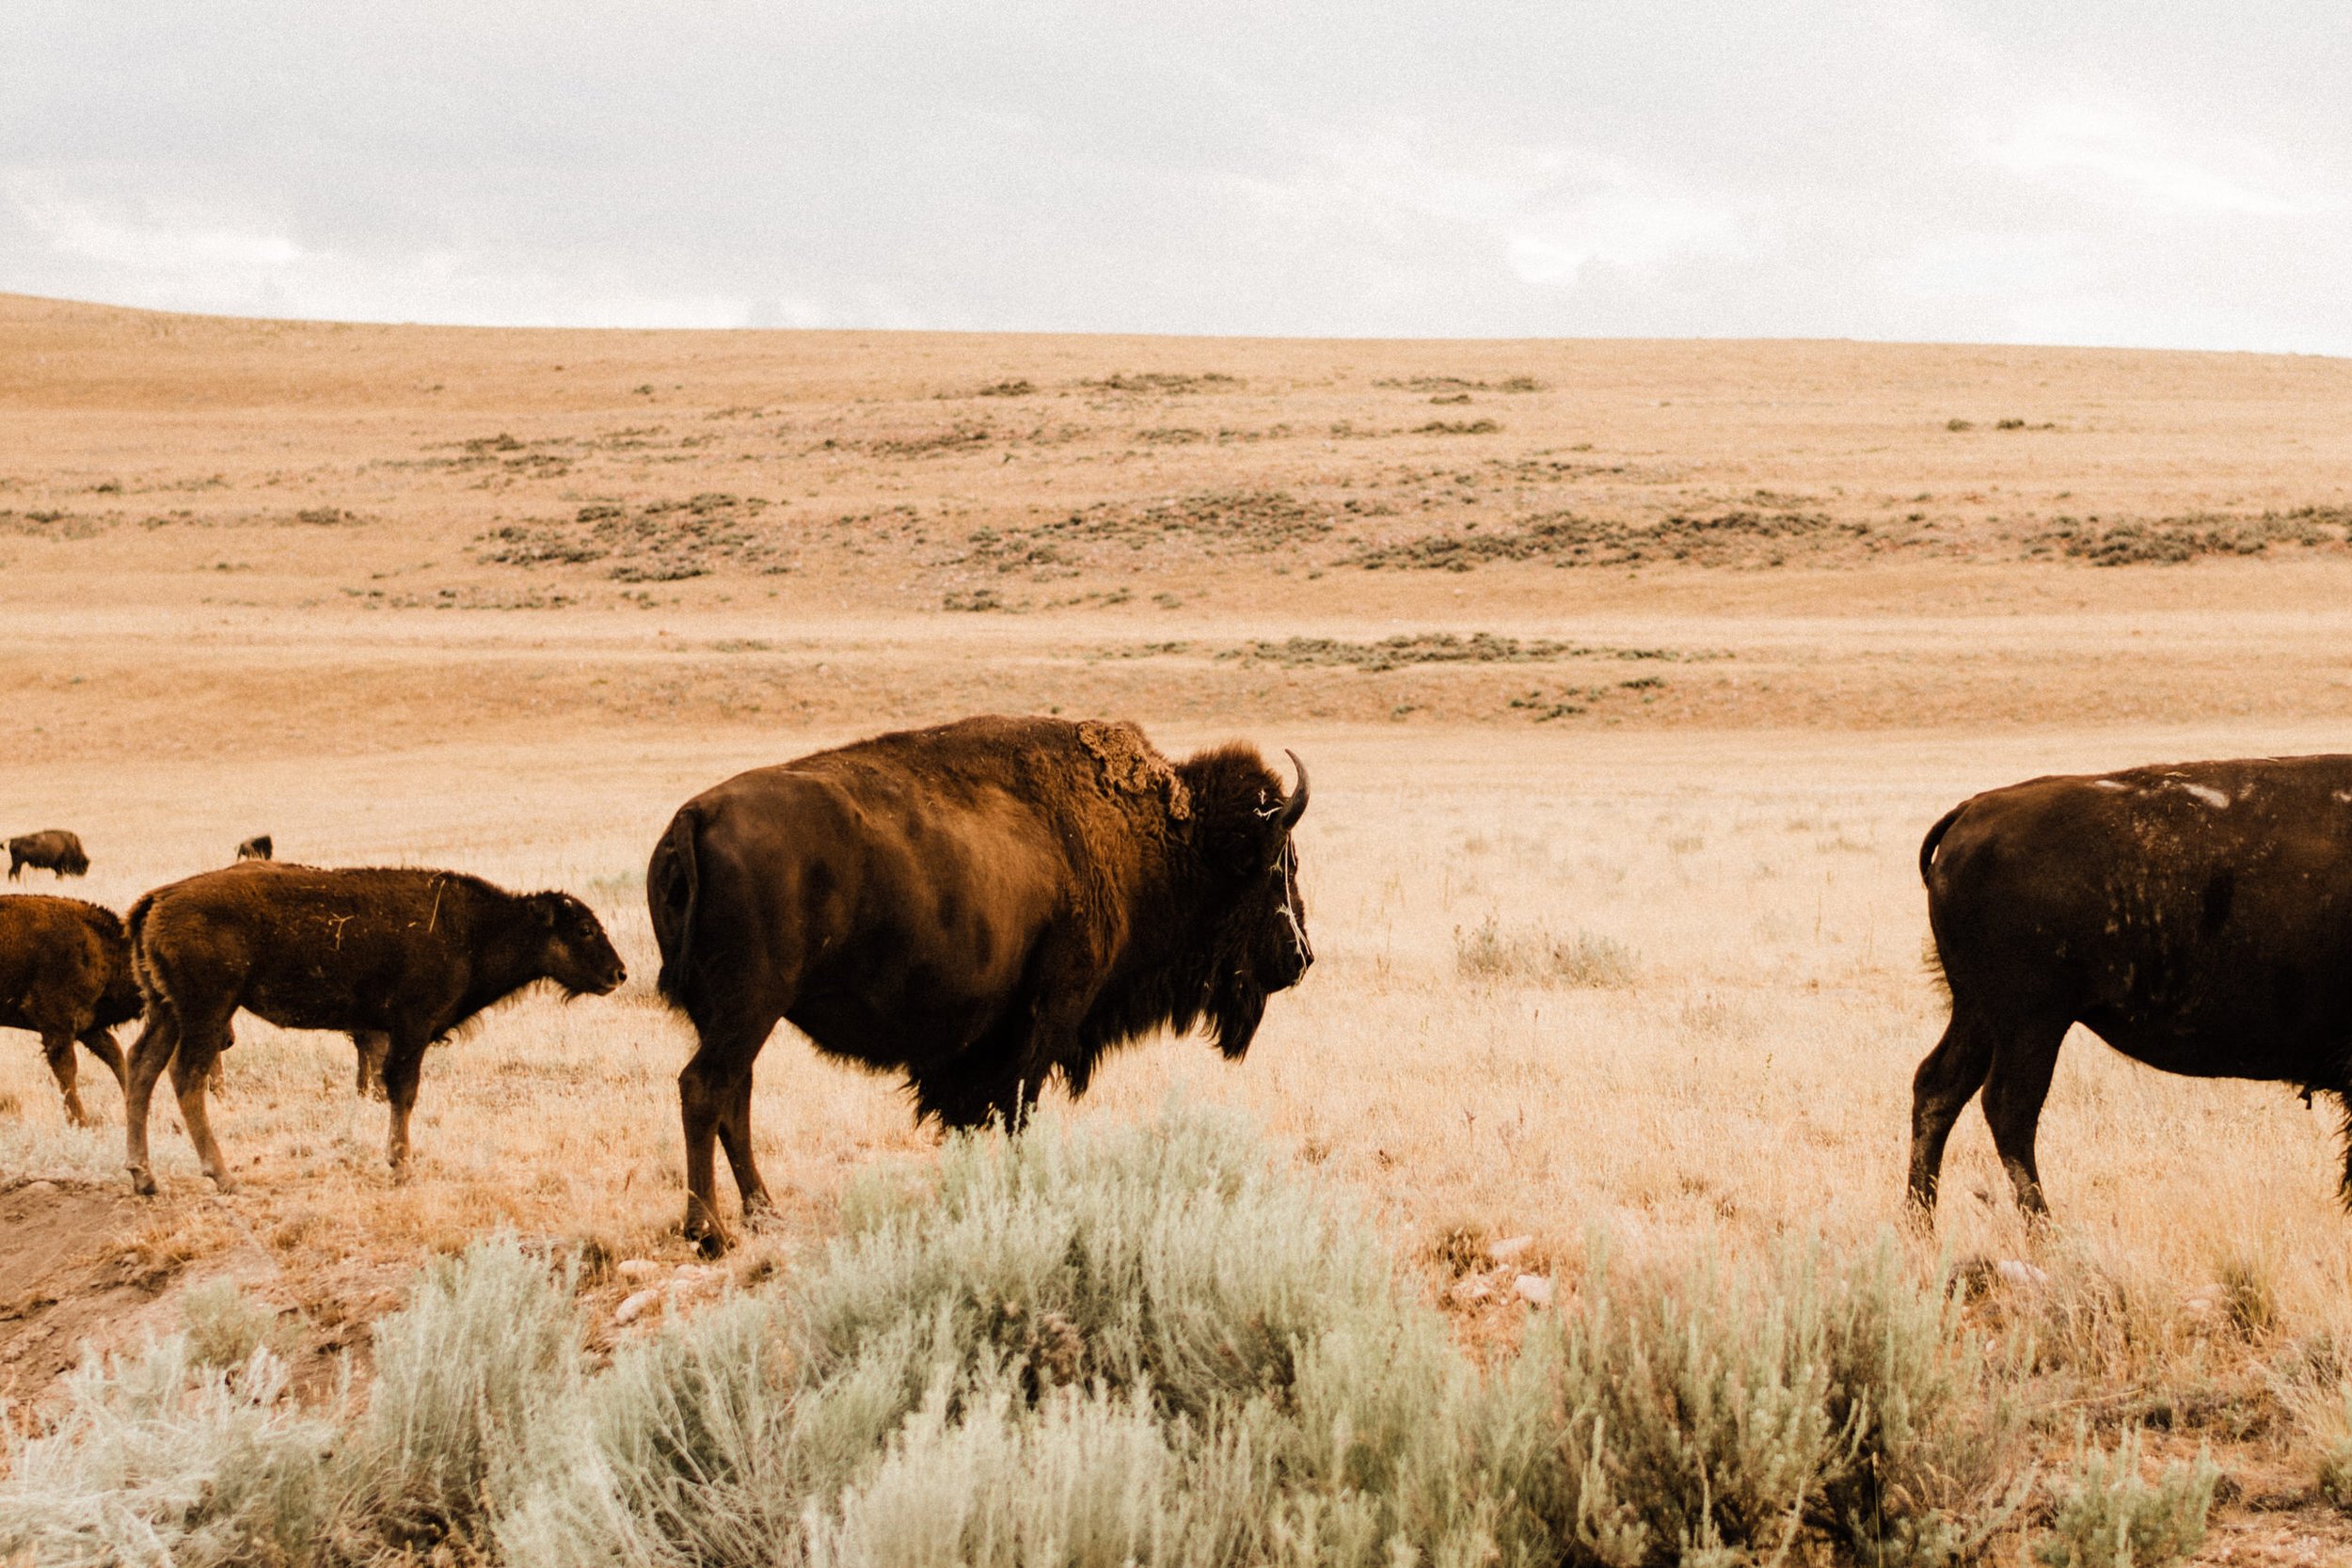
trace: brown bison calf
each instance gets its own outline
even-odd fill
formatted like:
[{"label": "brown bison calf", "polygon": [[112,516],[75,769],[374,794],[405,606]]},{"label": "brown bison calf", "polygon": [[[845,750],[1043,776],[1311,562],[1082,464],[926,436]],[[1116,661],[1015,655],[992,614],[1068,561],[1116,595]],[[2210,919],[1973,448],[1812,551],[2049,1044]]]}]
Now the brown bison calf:
[{"label": "brown bison calf", "polygon": [[281,1027],[348,1032],[366,1053],[371,1034],[386,1037],[381,1075],[390,1105],[387,1153],[396,1172],[407,1160],[409,1121],[424,1050],[491,1006],[537,981],[551,981],[568,995],[609,993],[627,974],[595,914],[563,892],[512,895],[471,876],[424,869],[324,869],[258,863],[204,873],[143,895],[129,914],[133,971],[146,1000],[149,1021],[131,1054],[127,1088],[127,1161],[135,1191],[153,1193],[145,1127],[155,1082],[168,1065],[186,1127],[206,1173],[224,1191],[232,1183],[206,1117],[205,1073],[232,1041],[230,1022],[240,1006]]},{"label": "brown bison calf", "polygon": [[94,1123],[78,1096],[72,1044],[77,1037],[122,1084],[126,1068],[111,1030],[140,1016],[141,1000],[131,974],[129,946],[121,923],[111,911],[75,899],[24,895],[0,898],[0,1027],[26,1029],[38,1033],[71,1120],[83,1126]]},{"label": "brown bison calf", "polygon": [[25,865],[51,870],[57,878],[85,876],[90,864],[78,835],[63,830],[49,830],[8,839],[9,863],[8,879],[17,880]]}]

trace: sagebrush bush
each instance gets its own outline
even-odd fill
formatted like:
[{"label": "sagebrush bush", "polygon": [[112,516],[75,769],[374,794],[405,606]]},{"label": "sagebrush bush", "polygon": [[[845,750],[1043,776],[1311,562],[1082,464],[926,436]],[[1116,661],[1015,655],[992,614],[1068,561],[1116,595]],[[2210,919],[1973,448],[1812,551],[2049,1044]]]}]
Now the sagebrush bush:
[{"label": "sagebrush bush", "polygon": [[192,1359],[200,1365],[227,1369],[242,1367],[258,1348],[278,1348],[277,1312],[250,1299],[234,1280],[219,1279],[190,1288],[182,1298],[182,1318]]},{"label": "sagebrush bush", "polygon": [[2096,1443],[2084,1438],[2072,1472],[2058,1487],[2052,1532],[2037,1548],[2037,1558],[2050,1568],[2156,1568],[2199,1550],[2220,1471],[2201,1449],[2193,1464],[2169,1463],[2153,1486],[2141,1475],[2140,1433],[2127,1427],[2111,1455]]},{"label": "sagebrush bush", "polygon": [[1580,1313],[1532,1316],[1521,1346],[1479,1363],[1355,1217],[1283,1169],[1230,1117],[1174,1111],[1141,1128],[1085,1131],[1044,1117],[1020,1135],[956,1138],[926,1173],[870,1179],[843,1204],[844,1231],[818,1264],[624,1344],[600,1372],[582,1368],[571,1274],[500,1237],[432,1268],[375,1333],[375,1382],[362,1409],[299,1414],[265,1345],[233,1371],[205,1365],[260,1330],[226,1295],[191,1306],[192,1326],[139,1362],[85,1368],[57,1433],[16,1447],[0,1496],[0,1548],[57,1561],[339,1563],[452,1557],[537,1568],[978,1564],[1181,1568],[1394,1564],[1724,1567],[1839,1543],[1871,1561],[1931,1568],[1975,1544],[2012,1502],[2008,1420],[1944,1295],[1919,1283],[1891,1242],[1849,1261],[1794,1247],[1772,1270],[1587,1279]]},{"label": "sagebrush bush", "polygon": [[325,1537],[329,1509],[328,1456],[338,1430],[331,1418],[302,1413],[285,1395],[286,1367],[263,1348],[234,1368],[205,1364],[186,1335],[175,1335],[134,1356],[88,1359],[67,1377],[64,1407],[47,1436],[5,1439],[6,1481],[0,1482],[0,1561],[25,1561],[62,1568],[109,1568],[121,1563],[168,1563],[184,1568],[313,1561]]}]

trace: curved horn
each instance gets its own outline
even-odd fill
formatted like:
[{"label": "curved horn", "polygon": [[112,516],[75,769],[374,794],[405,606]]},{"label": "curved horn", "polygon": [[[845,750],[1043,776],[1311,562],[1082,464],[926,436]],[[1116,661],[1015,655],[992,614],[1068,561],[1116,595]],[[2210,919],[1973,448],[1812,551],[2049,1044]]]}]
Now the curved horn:
[{"label": "curved horn", "polygon": [[1297,781],[1281,818],[1281,827],[1285,832],[1294,828],[1303,816],[1308,804],[1310,788],[1307,769],[1296,752],[1286,748],[1286,752],[1295,770]]}]

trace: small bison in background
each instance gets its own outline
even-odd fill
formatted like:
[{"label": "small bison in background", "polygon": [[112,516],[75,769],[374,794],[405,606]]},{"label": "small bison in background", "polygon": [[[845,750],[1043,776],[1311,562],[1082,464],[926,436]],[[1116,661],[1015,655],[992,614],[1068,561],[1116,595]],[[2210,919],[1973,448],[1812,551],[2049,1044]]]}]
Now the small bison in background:
[{"label": "small bison in background", "polygon": [[335,869],[255,864],[211,871],[149,893],[135,903],[129,917],[133,972],[147,1002],[148,1023],[130,1053],[126,1158],[135,1191],[155,1192],[148,1160],[147,1114],[154,1085],[167,1067],[203,1170],[224,1191],[232,1184],[205,1113],[206,1072],[232,1041],[230,1019],[241,1007],[282,1027],[347,1032],[361,1048],[363,1087],[372,1036],[383,1036],[382,1079],[390,1106],[387,1153],[396,1172],[408,1159],[410,1119],[424,1050],[490,1006],[539,980],[552,981],[568,995],[610,993],[626,979],[625,967],[591,910],[560,891],[516,895],[458,872],[403,868]]},{"label": "small bison in background", "polygon": [[63,830],[50,830],[10,838],[7,843],[9,855],[8,879],[17,880],[25,865],[51,870],[57,878],[85,876],[90,864],[78,835]]},{"label": "small bison in background", "polygon": [[77,1093],[73,1042],[78,1038],[123,1084],[126,1067],[111,1030],[140,1016],[142,1001],[131,973],[129,945],[121,921],[109,910],[75,899],[24,895],[0,898],[0,1026],[36,1032],[62,1094],[66,1114],[77,1126],[93,1124]]},{"label": "small bison in background", "polygon": [[244,841],[237,847],[236,859],[240,861],[253,860],[269,861],[273,859],[273,842],[270,835],[261,833]]},{"label": "small bison in background", "polygon": [[753,1158],[750,1119],[754,1063],[779,1019],[792,1022],[827,1054],[905,1073],[918,1114],[958,1128],[1021,1120],[1053,1076],[1081,1096],[1105,1053],[1163,1026],[1181,1033],[1203,1022],[1229,1060],[1247,1053],[1270,996],[1296,985],[1311,963],[1293,833],[1310,800],[1304,765],[1291,792],[1253,748],[1233,743],[1171,762],[1132,723],[987,717],[877,738],[735,776],[681,806],[653,852],[645,882],[651,921],[662,956],[660,990],[696,1028],[697,1051],[679,1076],[689,1194],[686,1231],[714,1252],[726,1243],[715,1208],[714,1135],[750,1214],[771,1202]]},{"label": "small bison in background", "polygon": [[[1998,1156],[2029,1219],[2047,1213],[2035,1154],[2036,1130],[2063,1038],[2078,1022],[2122,1053],[2169,1073],[2276,1082],[2352,1100],[2352,755],[2152,766],[2101,776],[2046,777],[1974,796],[1931,828],[1919,852],[1934,946],[1952,1003],[1949,1027],[1915,1073],[1910,1198],[1931,1212],[1948,1132],[1978,1087]],[[2343,1189],[2352,1202],[2352,1148]]]}]

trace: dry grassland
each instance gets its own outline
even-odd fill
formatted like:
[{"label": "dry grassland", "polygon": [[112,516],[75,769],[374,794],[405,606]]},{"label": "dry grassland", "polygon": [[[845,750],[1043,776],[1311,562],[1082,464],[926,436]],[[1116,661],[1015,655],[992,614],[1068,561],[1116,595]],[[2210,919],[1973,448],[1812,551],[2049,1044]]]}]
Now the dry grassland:
[{"label": "dry grassland", "polygon": [[[0,765],[0,828],[75,827],[94,863],[78,893],[116,906],[267,831],[287,859],[439,864],[580,894],[609,922],[633,977],[611,1001],[523,1000],[426,1060],[412,1180],[389,1180],[380,1105],[354,1097],[348,1043],[241,1021],[215,1124],[245,1186],[207,1195],[167,1101],[157,1105],[158,1203],[119,1196],[119,1096],[100,1086],[100,1131],[69,1130],[30,1037],[0,1036],[0,1186],[50,1177],[87,1230],[65,1239],[17,1221],[23,1277],[0,1285],[0,1389],[37,1399],[79,1342],[174,1280],[229,1269],[308,1317],[313,1358],[359,1342],[416,1259],[501,1225],[682,1262],[675,1076],[687,1037],[651,997],[644,857],[677,800],[728,772],[884,726],[991,708],[1135,716],[1169,750],[1239,734],[1309,757],[1316,800],[1300,836],[1318,966],[1234,1069],[1193,1042],[1151,1041],[1108,1067],[1078,1115],[1131,1122],[1176,1097],[1241,1106],[1343,1199],[1375,1213],[1475,1341],[1515,1333],[1517,1271],[1552,1273],[1571,1298],[1591,1259],[1752,1258],[1791,1234],[1861,1244],[1899,1219],[1912,1069],[1940,1030],[1914,857],[1924,826],[1962,795],[2023,776],[2195,755],[2344,749],[2352,705],[2352,366],[2314,359],[1820,344],[1300,343],[769,334],[498,333],[215,322],[0,299],[0,695],[19,743]],[[2208,1560],[2316,1561],[2352,1538],[2309,1493],[2308,1444],[2280,1402],[2284,1379],[2352,1339],[2352,1233],[2336,1203],[2333,1118],[2281,1088],[2164,1078],[2077,1034],[2062,1059],[2041,1144],[2059,1231],[2025,1234],[1973,1110],[1954,1140],[1939,1244],[1952,1257],[2032,1260],[2051,1281],[1981,1305],[1987,1337],[2026,1356],[2054,1452],[2074,1422],[2149,1421],[2174,1449],[2212,1443],[2238,1483]],[[849,1173],[927,1151],[898,1092],[779,1037],[762,1058],[755,1141],[786,1212],[747,1251],[759,1266],[820,1240]],[[1534,1237],[1510,1269],[1486,1263],[1486,1241]]]}]

